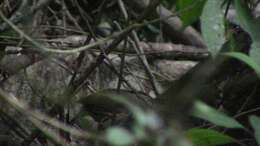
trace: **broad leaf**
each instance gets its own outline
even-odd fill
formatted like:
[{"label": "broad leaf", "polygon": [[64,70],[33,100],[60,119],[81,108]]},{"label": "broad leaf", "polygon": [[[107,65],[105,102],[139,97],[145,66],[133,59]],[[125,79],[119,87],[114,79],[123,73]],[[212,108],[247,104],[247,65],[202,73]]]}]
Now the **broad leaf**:
[{"label": "broad leaf", "polygon": [[250,123],[253,128],[255,133],[255,137],[258,144],[259,146],[260,144],[260,118],[256,116],[250,116],[249,119]]},{"label": "broad leaf", "polygon": [[224,16],[222,8],[221,9],[222,0],[208,0],[205,5],[203,9],[203,12],[201,18],[201,22],[202,34],[205,41],[210,52],[212,53],[213,57],[217,55],[225,41],[225,37],[224,20]]},{"label": "broad leaf", "polygon": [[183,22],[184,27],[185,27],[191,24],[197,20],[198,20],[201,15],[203,9],[204,3],[205,5],[206,0],[195,0],[197,1],[191,0],[177,0],[176,4],[177,10],[177,11],[181,11],[180,17]]},{"label": "broad leaf", "polygon": [[213,146],[222,145],[235,142],[234,141],[234,139],[228,136],[218,132],[212,129],[204,129],[198,128],[195,128],[188,130],[186,134],[189,139],[191,140],[194,145],[195,146]]},{"label": "broad leaf", "polygon": [[248,5],[245,0],[233,0],[235,1],[234,5],[236,10],[239,22],[241,27],[250,34],[253,39],[259,40],[260,32],[259,24],[259,20],[255,19],[253,15],[252,16],[251,11],[248,6]]},{"label": "broad leaf", "polygon": [[[250,53],[249,53],[251,58],[260,66],[260,41],[259,41],[255,39],[252,41],[254,41],[252,45],[251,44],[251,48]],[[260,25],[259,26],[260,28]]]},{"label": "broad leaf", "polygon": [[243,128],[243,126],[238,122],[234,119],[219,111],[201,102],[197,101],[196,103],[195,101],[194,107],[192,113],[192,115],[198,118],[200,118],[208,121],[216,125],[221,126],[228,128]]},{"label": "broad leaf", "polygon": [[242,28],[249,33],[253,41],[250,52],[250,56],[256,63],[260,65],[260,24],[259,20],[254,18],[254,17],[251,13],[251,11],[248,6],[245,0],[235,0],[235,8],[238,16],[239,22]]},{"label": "broad leaf", "polygon": [[126,130],[122,128],[118,127],[111,127],[113,128],[109,128],[106,132],[105,138],[107,142],[108,141],[111,144],[117,146],[129,145],[134,143],[134,139],[133,135]]}]

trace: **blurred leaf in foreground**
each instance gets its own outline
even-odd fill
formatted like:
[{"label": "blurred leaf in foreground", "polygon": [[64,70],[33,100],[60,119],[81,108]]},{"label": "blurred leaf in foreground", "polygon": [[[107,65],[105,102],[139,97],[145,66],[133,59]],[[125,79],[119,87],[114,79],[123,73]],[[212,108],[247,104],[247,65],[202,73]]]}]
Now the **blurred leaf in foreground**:
[{"label": "blurred leaf in foreground", "polygon": [[135,140],[132,134],[126,130],[122,128],[118,127],[112,127],[110,128],[106,131],[105,138],[109,143],[115,146],[120,146],[133,144],[135,141]]},{"label": "blurred leaf in foreground", "polygon": [[243,128],[243,126],[238,122],[234,119],[219,111],[201,102],[197,101],[196,103],[195,101],[194,107],[192,113],[192,115],[198,118],[200,118],[208,121],[218,126],[222,126],[228,128]]},{"label": "blurred leaf in foreground", "polygon": [[195,128],[188,130],[186,134],[189,139],[190,139],[195,146],[211,146],[222,145],[235,142],[234,141],[234,139],[230,137],[212,129],[204,129],[198,128]]},{"label": "blurred leaf in foreground", "polygon": [[256,116],[250,116],[249,119],[250,123],[254,130],[255,134],[255,138],[259,146],[260,144],[260,118]]}]

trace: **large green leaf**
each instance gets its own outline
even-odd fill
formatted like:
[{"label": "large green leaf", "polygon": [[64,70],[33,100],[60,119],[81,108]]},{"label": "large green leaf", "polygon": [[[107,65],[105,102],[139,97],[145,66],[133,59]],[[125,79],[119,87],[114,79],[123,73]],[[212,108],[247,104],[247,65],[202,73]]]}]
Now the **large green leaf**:
[{"label": "large green leaf", "polygon": [[244,0],[234,0],[235,2],[234,4],[237,14],[240,26],[246,31],[250,34],[253,39],[260,40],[259,36],[260,36],[259,20],[255,19],[253,15],[251,14],[251,10],[250,10],[248,5],[246,1]]},{"label": "large green leaf", "polygon": [[251,13],[251,11],[245,0],[235,0],[235,8],[238,16],[239,22],[242,28],[249,33],[253,41],[250,52],[250,56],[256,63],[260,65],[260,24],[259,20],[254,18],[254,17]]},{"label": "large green leaf", "polygon": [[202,34],[205,41],[210,52],[212,53],[213,57],[217,55],[225,41],[225,37],[224,20],[224,16],[223,11],[221,7],[221,4],[224,2],[221,0],[208,0],[205,5],[203,9],[203,12],[201,18],[201,22]]},{"label": "large green leaf", "polygon": [[189,139],[191,140],[194,145],[195,146],[213,146],[222,145],[235,142],[234,141],[234,139],[228,136],[218,132],[212,129],[205,129],[197,128],[193,128],[189,130],[188,130],[186,134]]},{"label": "large green leaf", "polygon": [[193,116],[206,120],[216,125],[221,126],[228,128],[243,128],[243,126],[238,122],[234,119],[226,115],[226,114],[219,111],[201,102],[197,101],[196,103],[195,101],[194,107],[192,113]]},{"label": "large green leaf", "polygon": [[[260,41],[259,41],[255,39],[253,41],[253,45],[252,43],[251,48],[250,53],[249,53],[251,58],[260,66]],[[259,26],[260,28],[260,25]]]},{"label": "large green leaf", "polygon": [[111,144],[115,146],[120,146],[133,144],[135,141],[135,140],[132,134],[130,133],[126,130],[122,128],[118,127],[111,127],[113,128],[109,128],[106,132],[105,138],[107,142],[108,141]]},{"label": "large green leaf", "polygon": [[177,0],[176,5],[178,11],[181,11],[180,17],[183,22],[183,26],[185,27],[191,24],[197,20],[198,20],[201,15],[203,9],[204,3],[205,5],[206,0],[195,0],[197,1],[191,0]]},{"label": "large green leaf", "polygon": [[259,146],[260,144],[260,118],[256,116],[250,116],[249,119],[250,123],[253,128],[255,132],[255,137],[258,144]]}]

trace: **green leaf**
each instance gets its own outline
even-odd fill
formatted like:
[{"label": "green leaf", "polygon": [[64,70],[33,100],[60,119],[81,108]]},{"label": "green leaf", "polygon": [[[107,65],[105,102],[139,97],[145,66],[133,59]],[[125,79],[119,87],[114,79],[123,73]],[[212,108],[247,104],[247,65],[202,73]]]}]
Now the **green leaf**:
[{"label": "green leaf", "polygon": [[105,137],[106,141],[115,146],[121,146],[133,144],[135,141],[134,137],[131,133],[124,129],[119,127],[111,127],[113,128],[109,128],[106,132]]},{"label": "green leaf", "polygon": [[224,16],[222,8],[221,9],[222,0],[208,0],[205,5],[203,11],[201,18],[201,22],[202,34],[205,41],[209,50],[213,56],[214,57],[217,55],[225,41],[225,37],[224,20]]},{"label": "green leaf", "polygon": [[251,48],[249,54],[252,59],[253,61],[254,59],[254,62],[260,66],[260,41],[254,40],[253,41],[253,45],[252,43]]},{"label": "green leaf", "polygon": [[255,62],[254,60],[247,55],[239,52],[231,52],[229,53],[224,53],[223,55],[235,58],[242,61],[243,62],[249,66],[253,69],[254,69],[255,72],[259,75],[260,75],[260,65]]},{"label": "green leaf", "polygon": [[234,4],[237,14],[240,26],[246,31],[248,32],[253,39],[259,40],[260,34],[259,21],[256,19],[254,17],[251,13],[251,11],[248,6],[248,5],[245,0],[235,0],[235,2]]},{"label": "green leaf", "polygon": [[197,1],[191,0],[177,0],[176,5],[177,11],[181,11],[180,17],[183,22],[183,26],[185,27],[191,24],[197,20],[198,20],[201,15],[203,9],[204,3],[205,5],[206,0],[195,0]]},{"label": "green leaf", "polygon": [[255,19],[253,15],[252,16],[251,11],[248,6],[248,5],[245,0],[235,0],[235,1],[234,5],[238,16],[239,22],[239,23],[243,29],[249,33],[253,41],[250,52],[250,56],[259,66],[260,64],[260,26],[259,28],[260,24],[259,19]]},{"label": "green leaf", "polygon": [[201,102],[197,101],[196,103],[195,101],[194,107],[192,113],[192,115],[198,118],[200,118],[208,121],[216,125],[221,126],[228,128],[243,128],[243,126],[238,122],[234,119],[219,111]]},{"label": "green leaf", "polygon": [[140,109],[140,110],[136,111],[138,110],[132,111],[132,112],[136,121],[139,126],[144,127],[149,127],[151,129],[157,129],[161,126],[162,122],[159,118],[154,112],[150,111],[145,111],[145,112]]},{"label": "green leaf", "polygon": [[186,134],[189,139],[191,140],[194,145],[195,146],[211,146],[222,145],[235,142],[234,141],[234,139],[230,137],[212,129],[205,129],[197,128],[193,128],[189,130],[188,130]]},{"label": "green leaf", "polygon": [[259,146],[260,144],[260,118],[256,116],[250,116],[249,119],[250,123],[253,128],[255,132],[255,137],[258,144]]}]

